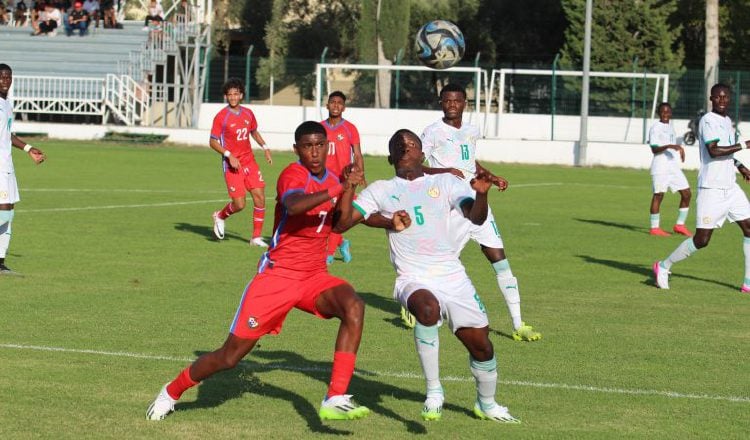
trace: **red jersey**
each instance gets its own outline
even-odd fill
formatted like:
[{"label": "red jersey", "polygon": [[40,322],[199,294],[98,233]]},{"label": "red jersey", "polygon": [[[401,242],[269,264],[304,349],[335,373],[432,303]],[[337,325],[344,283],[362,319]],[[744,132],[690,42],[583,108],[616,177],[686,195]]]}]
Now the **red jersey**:
[{"label": "red jersey", "polygon": [[342,119],[339,123],[334,126],[330,125],[327,119],[321,122],[326,130],[329,147],[328,155],[326,161],[326,167],[340,177],[345,167],[353,162],[353,145],[360,144],[360,138],[358,130],[353,124],[346,120]]},{"label": "red jersey", "polygon": [[233,111],[228,105],[214,117],[211,133],[211,138],[220,142],[222,146],[230,151],[238,159],[243,160],[254,159],[251,149],[250,136],[251,132],[257,130],[257,121],[253,113],[250,109],[241,106],[237,112]]},{"label": "red jersey", "polygon": [[326,271],[327,241],[332,228],[332,217],[337,199],[329,200],[304,213],[290,216],[283,205],[284,199],[291,194],[298,193],[310,194],[325,190],[338,184],[340,179],[328,170],[320,179],[312,175],[309,170],[298,162],[290,165],[283,170],[278,179],[273,236],[268,250],[259,261],[259,272],[263,272],[268,267],[272,267],[274,272],[290,278],[305,278],[312,272]]}]

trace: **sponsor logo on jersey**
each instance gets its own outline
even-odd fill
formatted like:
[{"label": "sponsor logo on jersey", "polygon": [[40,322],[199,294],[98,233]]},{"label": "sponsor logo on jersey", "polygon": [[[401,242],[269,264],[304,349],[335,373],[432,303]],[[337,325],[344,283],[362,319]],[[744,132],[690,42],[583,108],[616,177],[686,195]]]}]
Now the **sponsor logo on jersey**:
[{"label": "sponsor logo on jersey", "polygon": [[427,193],[429,197],[435,198],[439,197],[440,193],[439,189],[436,187],[432,187],[428,189]]},{"label": "sponsor logo on jersey", "polygon": [[234,128],[236,125],[236,123],[232,123],[231,125],[230,123],[230,128]]},{"label": "sponsor logo on jersey", "polygon": [[397,195],[393,195],[389,196],[393,199],[394,199],[400,202],[400,196],[402,195],[395,196]]},{"label": "sponsor logo on jersey", "polygon": [[251,316],[250,318],[249,316],[247,323],[250,328],[255,328],[259,326],[259,324],[256,318]]}]

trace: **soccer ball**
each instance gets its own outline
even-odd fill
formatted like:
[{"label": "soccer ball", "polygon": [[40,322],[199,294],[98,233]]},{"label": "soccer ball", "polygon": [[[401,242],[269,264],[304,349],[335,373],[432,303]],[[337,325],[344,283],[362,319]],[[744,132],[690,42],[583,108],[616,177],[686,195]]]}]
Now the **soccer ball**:
[{"label": "soccer ball", "polygon": [[421,27],[417,33],[415,39],[415,49],[419,60],[428,67],[436,69],[445,69],[453,66],[460,61],[464,54],[465,50],[465,43],[463,35],[460,29],[452,22],[445,20],[435,20],[428,23]]}]

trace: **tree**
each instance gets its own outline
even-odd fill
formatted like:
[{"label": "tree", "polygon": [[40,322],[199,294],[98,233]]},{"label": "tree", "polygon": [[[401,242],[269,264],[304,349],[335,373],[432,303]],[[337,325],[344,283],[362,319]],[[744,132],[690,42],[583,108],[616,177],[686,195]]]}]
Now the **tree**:
[{"label": "tree", "polygon": [[[667,73],[679,78],[683,71],[682,65],[684,51],[678,39],[681,30],[679,25],[670,25],[668,18],[676,9],[676,2],[666,0],[598,0],[594,5],[592,16],[591,69],[597,71],[608,71],[631,72],[635,66],[640,71]],[[565,33],[565,43],[561,52],[561,66],[566,69],[580,70],[582,63],[585,7],[585,0],[562,0],[562,5],[569,25]],[[592,113],[614,110],[624,113],[630,108],[632,112],[631,80],[604,78],[593,81],[591,91]],[[565,89],[576,92],[580,91],[580,81],[565,81]]]}]

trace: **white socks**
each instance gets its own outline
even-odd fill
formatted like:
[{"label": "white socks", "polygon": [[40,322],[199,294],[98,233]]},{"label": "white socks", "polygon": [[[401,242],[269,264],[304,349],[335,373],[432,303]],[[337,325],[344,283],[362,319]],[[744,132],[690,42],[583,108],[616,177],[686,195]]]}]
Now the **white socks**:
[{"label": "white socks", "polygon": [[477,394],[477,398],[481,403],[489,405],[495,403],[495,395],[498,375],[497,370],[497,363],[495,357],[487,361],[481,362],[474,359],[470,356],[470,368],[476,382]]},{"label": "white socks", "polygon": [[672,265],[687,258],[691,255],[697,251],[697,249],[693,242],[693,238],[689,238],[684,241],[671,253],[667,259],[663,260],[659,263],[665,270],[670,270]]},{"label": "white socks", "polygon": [[11,234],[11,224],[14,214],[14,210],[0,210],[0,258],[5,258],[8,251]]},{"label": "white socks", "polygon": [[438,325],[428,326],[424,326],[417,321],[414,331],[416,350],[420,360],[425,378],[427,391],[436,389],[441,387],[439,376],[439,346]]},{"label": "white socks", "polygon": [[503,295],[511,317],[514,330],[517,330],[522,324],[520,300],[520,296],[517,279],[513,275],[509,263],[506,258],[502,260],[491,264],[495,271],[498,285]]}]

